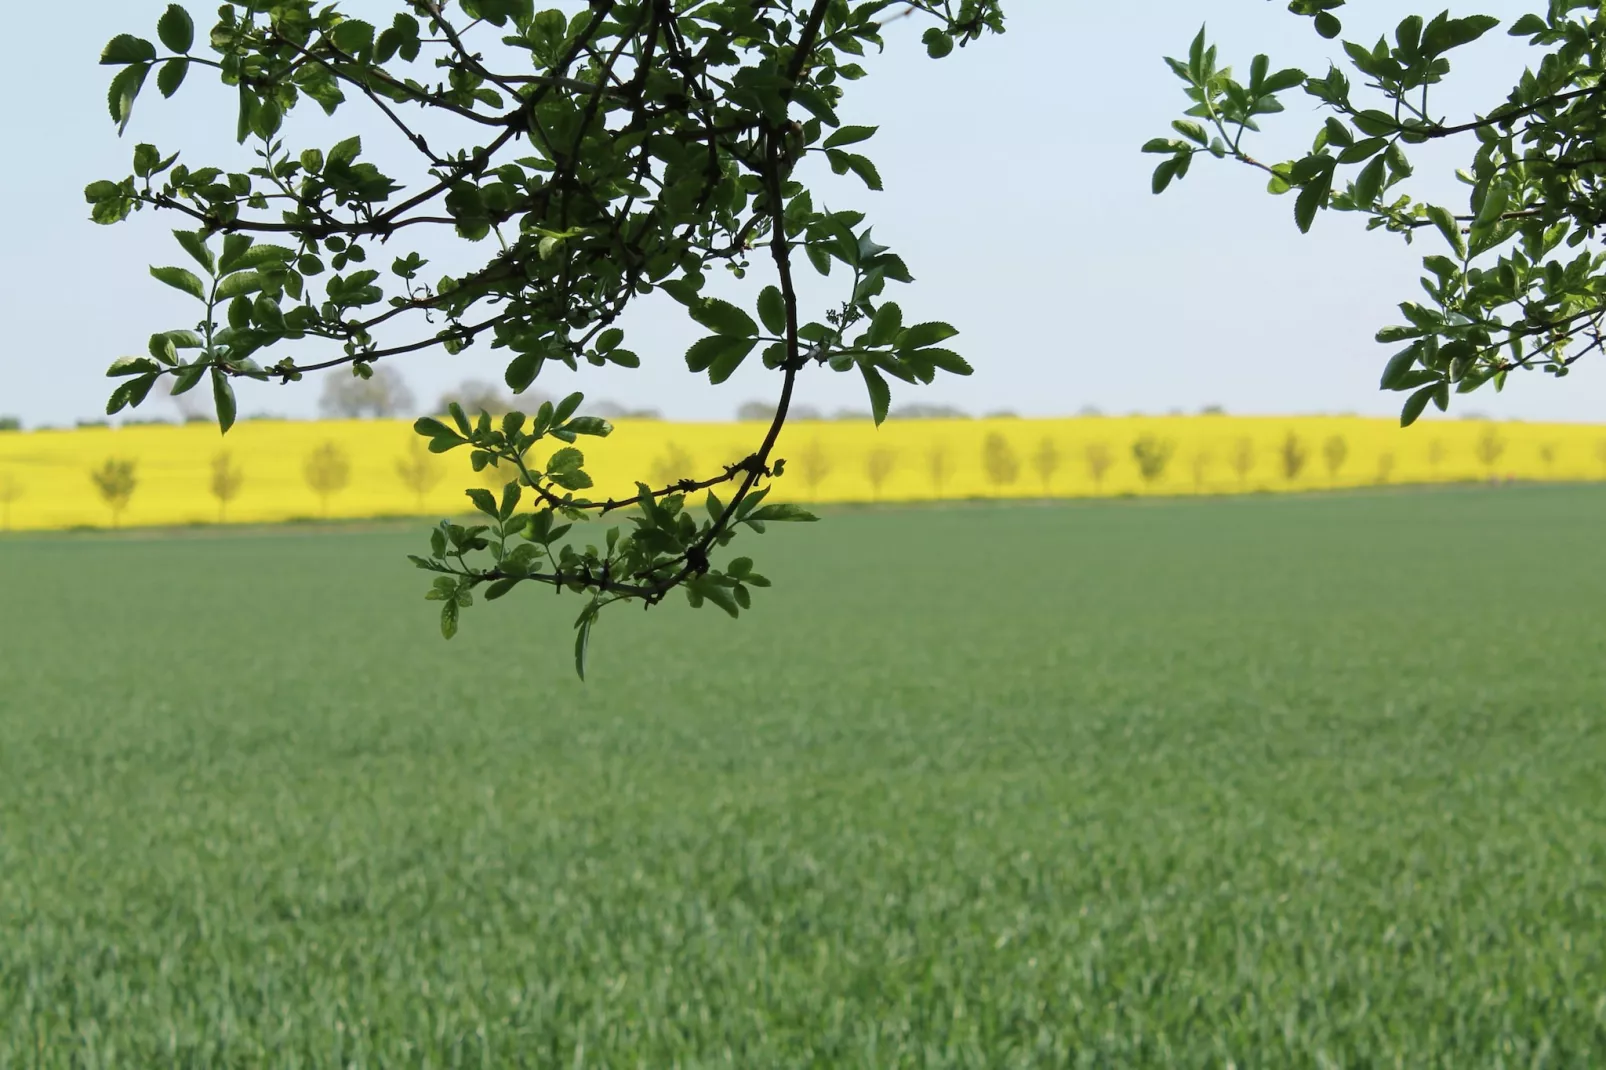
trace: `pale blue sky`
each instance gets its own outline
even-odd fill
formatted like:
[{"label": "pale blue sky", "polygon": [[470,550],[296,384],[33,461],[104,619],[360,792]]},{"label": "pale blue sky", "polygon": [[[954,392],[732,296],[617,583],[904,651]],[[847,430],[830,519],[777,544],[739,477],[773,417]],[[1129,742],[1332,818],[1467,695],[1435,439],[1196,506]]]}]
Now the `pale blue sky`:
[{"label": "pale blue sky", "polygon": [[[1201,20],[1240,67],[1257,51],[1319,69],[1337,46],[1316,39],[1307,22],[1264,0],[1154,0],[1144,3],[1009,0],[1009,30],[936,64],[925,58],[907,21],[842,110],[846,121],[882,125],[869,147],[888,185],[881,195],[827,175],[827,202],[869,211],[878,239],[903,253],[918,281],[899,296],[909,317],[949,319],[964,332],[957,342],[978,372],[919,390],[895,384],[895,404],[915,400],[1034,415],[1068,414],[1090,405],[1114,413],[1221,405],[1236,413],[1397,412],[1397,396],[1378,393],[1375,383],[1388,352],[1370,340],[1375,328],[1398,318],[1395,303],[1418,295],[1416,250],[1340,216],[1324,216],[1308,238],[1293,229],[1291,200],[1269,198],[1253,172],[1225,164],[1201,167],[1161,199],[1147,192],[1153,158],[1137,151],[1181,112],[1182,96],[1160,57],[1182,54]],[[183,262],[167,231],[178,223],[147,214],[116,228],[90,224],[80,191],[89,180],[124,176],[134,142],[146,139],[192,163],[238,164],[230,92],[198,69],[172,102],[147,89],[121,142],[103,105],[110,70],[95,65],[103,41],[124,30],[150,37],[165,0],[81,0],[64,22],[59,4],[13,4],[8,29],[16,48],[0,74],[7,109],[0,125],[12,164],[0,174],[0,279],[7,332],[0,358],[0,412],[55,425],[99,414],[108,388],[104,366],[121,353],[139,352],[151,331],[190,325],[188,301],[147,277],[147,264]],[[741,400],[772,395],[774,379],[753,366],[719,389],[686,372],[681,354],[697,333],[672,306],[647,306],[632,320],[643,369],[544,376],[539,386],[553,393],[573,388],[684,419],[727,419]],[[1528,419],[1599,420],[1606,397],[1606,376],[1594,364],[1561,383],[1536,375],[1516,378],[1505,394],[1457,398],[1460,409]],[[1527,47],[1497,33],[1462,53],[1465,74],[1439,103],[1452,116],[1490,106],[1527,61]],[[483,346],[460,356],[412,354],[397,364],[422,400],[466,377],[500,378],[501,360]],[[334,126],[316,119],[290,128],[290,145],[328,144],[354,127],[382,163],[407,160],[367,111],[353,107]],[[318,384],[244,386],[241,411],[311,415]],[[801,401],[827,409],[865,406],[858,378],[816,371],[801,386]],[[1264,156],[1290,157],[1318,119],[1303,96],[1293,96]],[[1358,0],[1346,8],[1347,36],[1367,39],[1415,5]],[[1541,3],[1487,0],[1456,12],[1487,11],[1509,20]],[[1424,158],[1419,173],[1441,190],[1452,186],[1450,157]],[[391,8],[379,0],[354,0],[346,9],[373,15]],[[167,402],[152,398],[150,415],[171,415]],[[212,18],[211,5],[193,4],[198,21]]]}]

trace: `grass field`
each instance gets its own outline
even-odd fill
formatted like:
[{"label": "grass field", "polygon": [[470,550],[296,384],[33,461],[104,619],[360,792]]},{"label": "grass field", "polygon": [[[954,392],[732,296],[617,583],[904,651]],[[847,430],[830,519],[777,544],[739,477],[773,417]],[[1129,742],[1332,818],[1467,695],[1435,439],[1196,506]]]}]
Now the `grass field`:
[{"label": "grass field", "polygon": [[1606,1051],[1606,489],[1530,487],[1412,494],[1157,501],[857,513],[755,540],[775,584],[743,624],[683,608],[612,615],[597,631],[589,686],[571,678],[572,599],[515,597],[468,614],[459,640],[441,642],[421,578],[402,562],[418,531],[0,539],[0,1067],[1587,1067]]}]

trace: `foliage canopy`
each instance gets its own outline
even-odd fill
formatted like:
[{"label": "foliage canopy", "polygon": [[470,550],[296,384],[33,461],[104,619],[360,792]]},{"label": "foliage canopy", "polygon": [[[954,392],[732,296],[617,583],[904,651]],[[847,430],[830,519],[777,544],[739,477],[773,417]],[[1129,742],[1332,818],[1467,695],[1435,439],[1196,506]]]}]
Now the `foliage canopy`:
[{"label": "foliage canopy", "polygon": [[[878,422],[890,406],[889,376],[913,385],[971,369],[943,343],[958,332],[946,323],[907,323],[885,287],[912,279],[901,257],[874,239],[862,213],[827,210],[798,175],[810,157],[879,191],[882,179],[863,147],[877,128],[841,124],[837,112],[846,87],[867,73],[855,60],[882,43],[883,23],[910,14],[930,21],[921,39],[934,59],[1004,26],[998,0],[737,0],[690,4],[659,0],[592,0],[570,13],[520,0],[395,0],[388,25],[304,0],[267,3],[226,3],[204,37],[181,5],[167,7],[153,41],[124,33],[108,43],[101,62],[118,67],[108,99],[112,118],[122,132],[151,73],[162,96],[173,96],[196,67],[212,70],[238,95],[237,142],[252,144],[259,164],[243,172],[179,162],[179,153],[138,144],[130,176],[87,186],[93,219],[112,224],[149,207],[187,220],[174,234],[193,266],[153,266],[153,277],[193,297],[203,309],[198,325],[153,335],[146,355],[116,361],[109,413],[140,404],[158,381],[171,376],[178,394],[208,382],[225,432],[235,419],[234,379],[295,381],[311,371],[343,366],[365,379],[385,357],[437,348],[453,354],[479,342],[507,351],[506,385],[523,393],[549,364],[639,366],[617,321],[635,299],[661,290],[708,332],[684,354],[689,370],[721,384],[754,354],[780,379],[774,417],[750,455],[719,472],[596,502],[578,439],[612,432],[606,419],[580,414],[581,394],[494,419],[453,406],[447,420],[421,419],[416,426],[436,453],[467,447],[474,470],[505,469],[502,492],[467,490],[484,523],[441,523],[417,566],[434,573],[444,635],[455,633],[461,608],[532,582],[582,594],[574,657],[582,676],[591,627],[602,607],[626,599],[654,605],[677,588],[736,617],[764,581],[745,556],[716,568],[710,556],[744,528],[813,518],[797,507],[764,501],[785,462],[773,454],[799,374],[816,367],[861,375]],[[387,174],[354,135],[327,146],[290,147],[287,120],[307,99],[331,115],[350,103],[368,107],[410,147],[420,175]],[[444,229],[469,244],[493,239],[477,268],[428,280],[416,235]],[[769,254],[768,279],[748,307],[704,293],[711,270],[746,278],[755,249]],[[804,264],[842,280],[841,302],[812,319],[800,308],[793,273]],[[600,548],[567,540],[571,523],[633,506],[632,530],[609,529]],[[337,351],[330,357],[298,357],[309,342]],[[389,272],[367,263],[385,249]]]},{"label": "foliage canopy", "polygon": [[[1550,0],[1544,13],[1516,18],[1506,32],[1535,46],[1537,60],[1503,99],[1473,117],[1449,118],[1435,110],[1433,92],[1451,73],[1451,54],[1501,25],[1493,15],[1406,17],[1375,43],[1340,40],[1346,61],[1316,76],[1297,68],[1274,69],[1267,55],[1254,56],[1245,81],[1220,63],[1202,28],[1184,59],[1167,59],[1192,103],[1170,137],[1151,139],[1143,150],[1165,156],[1152,175],[1156,194],[1185,175],[1198,154],[1238,161],[1267,173],[1272,194],[1294,193],[1294,222],[1307,232],[1320,211],[1359,212],[1370,230],[1385,230],[1411,240],[1420,231],[1435,232],[1443,246],[1423,258],[1425,300],[1400,304],[1405,323],[1381,328],[1377,341],[1400,346],[1382,374],[1382,388],[1406,393],[1401,423],[1412,424],[1430,403],[1445,411],[1452,392],[1468,393],[1490,383],[1499,391],[1511,371],[1536,369],[1561,378],[1581,359],[1606,347],[1606,258],[1595,239],[1606,214],[1606,81],[1606,25],[1594,0]],[[1268,164],[1251,154],[1260,119],[1284,111],[1284,96],[1300,89],[1327,112],[1300,159]],[[1470,158],[1456,175],[1467,187],[1466,204],[1443,204],[1411,193],[1411,149],[1445,139],[1463,143]],[[1343,0],[1292,0],[1289,11],[1310,18],[1322,38],[1341,39]]]}]

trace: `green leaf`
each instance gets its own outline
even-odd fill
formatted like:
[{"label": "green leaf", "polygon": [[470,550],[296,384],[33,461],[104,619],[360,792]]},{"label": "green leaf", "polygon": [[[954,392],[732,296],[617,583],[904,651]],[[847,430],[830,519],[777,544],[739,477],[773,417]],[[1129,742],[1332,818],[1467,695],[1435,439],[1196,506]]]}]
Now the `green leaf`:
[{"label": "green leaf", "polygon": [[201,279],[185,268],[168,266],[170,267],[150,267],[150,274],[159,281],[188,294],[202,301],[206,301],[206,291]]},{"label": "green leaf", "polygon": [[459,621],[460,610],[456,600],[448,599],[443,603],[441,615],[441,632],[444,638],[449,640],[457,634]]},{"label": "green leaf", "polygon": [[922,41],[925,46],[930,57],[936,59],[944,58],[953,51],[954,43],[951,36],[938,27],[929,27],[922,36]]},{"label": "green leaf", "polygon": [[326,167],[335,164],[349,164],[360,155],[362,147],[361,136],[354,136],[338,142],[330,151],[327,158]]},{"label": "green leaf", "polygon": [[877,131],[879,127],[867,126],[843,126],[827,137],[821,146],[826,149],[834,149],[869,140]]},{"label": "green leaf", "polygon": [[591,627],[595,618],[595,611],[593,607],[588,607],[588,612],[582,615],[576,626],[577,632],[574,650],[574,658],[576,670],[580,679],[584,681],[588,656]]},{"label": "green leaf", "polygon": [[157,50],[151,42],[128,34],[116,35],[105,47],[100,58],[100,65],[146,63],[156,60]]},{"label": "green leaf", "polygon": [[685,357],[689,371],[704,372],[722,359],[728,361],[734,359],[739,363],[757,345],[757,339],[729,337],[718,335],[713,335],[704,338],[693,344],[688,350]]},{"label": "green leaf", "polygon": [[581,450],[571,447],[565,447],[553,453],[546,463],[545,467],[548,474],[578,470],[584,465],[584,457]]},{"label": "green leaf", "polygon": [[552,424],[561,424],[575,413],[584,399],[584,394],[580,392],[573,392],[560,401],[555,408],[552,417]]},{"label": "green leaf", "polygon": [[883,181],[873,162],[865,156],[849,153],[841,153],[842,157],[845,161],[848,168],[863,181],[867,188],[873,191],[881,191],[885,188]]},{"label": "green leaf", "polygon": [[1157,165],[1153,173],[1151,184],[1152,193],[1157,195],[1163,192],[1178,174],[1179,160],[1187,157],[1178,156],[1163,161]]},{"label": "green leaf", "polygon": [[262,288],[262,279],[257,271],[240,271],[226,277],[217,285],[216,296],[219,301],[231,299],[258,291]]},{"label": "green leaf", "polygon": [[586,489],[593,486],[593,481],[589,475],[582,471],[575,470],[549,474],[549,478],[558,485],[568,490],[575,491]]},{"label": "green leaf", "polygon": [[819,518],[801,507],[790,504],[778,503],[763,506],[744,517],[743,521],[776,522],[816,522]]},{"label": "green leaf", "polygon": [[189,52],[194,42],[194,23],[187,11],[177,4],[170,4],[158,22],[158,37],[170,50],[181,54]]},{"label": "green leaf", "polygon": [[213,367],[211,375],[213,394],[220,431],[225,434],[233,426],[236,416],[236,401],[230,377],[220,369]]},{"label": "green leaf", "polygon": [[1438,390],[1438,384],[1430,384],[1419,389],[1407,399],[1402,409],[1400,423],[1402,427],[1408,427],[1415,422]]},{"label": "green leaf", "polygon": [[904,330],[897,338],[895,348],[900,352],[925,348],[959,335],[958,330],[947,323],[933,321],[913,325]]},{"label": "green leaf", "polygon": [[867,363],[861,362],[859,366],[865,380],[871,403],[874,422],[878,426],[885,420],[890,404],[890,389],[886,381],[874,367]]},{"label": "green leaf", "polygon": [[1373,205],[1382,189],[1385,175],[1386,159],[1378,155],[1363,169],[1355,181],[1355,200],[1363,207]]},{"label": "green leaf", "polygon": [[150,64],[135,64],[126,67],[112,80],[108,95],[108,105],[112,117],[119,125],[118,132],[120,136],[125,131],[131,116],[133,104],[137,97],[150,70]]},{"label": "green leaf", "polygon": [[758,343],[758,339],[727,339],[731,344],[717,355],[708,368],[708,373],[711,383],[715,385],[723,383],[735,372]]},{"label": "green leaf", "polygon": [[1455,251],[1460,259],[1465,260],[1467,256],[1467,247],[1458,222],[1450,210],[1439,205],[1428,205],[1425,210],[1427,217],[1438,229]]},{"label": "green leaf", "polygon": [[143,357],[120,357],[111,364],[106,373],[106,377],[120,377],[146,374],[160,371],[160,365],[152,359]]},{"label": "green leaf", "polygon": [[780,290],[772,285],[764,288],[758,299],[757,308],[765,328],[773,335],[780,336],[786,332],[786,321],[784,299]]},{"label": "green leaf", "polygon": [[505,371],[504,379],[509,388],[516,393],[522,393],[535,381],[546,359],[544,353],[536,351],[519,353],[508,365]]},{"label": "green leaf", "polygon": [[758,325],[746,312],[729,302],[716,298],[706,298],[691,305],[689,311],[692,319],[720,335],[735,337],[753,337],[759,334]]},{"label": "green leaf", "polygon": [[1329,40],[1337,37],[1342,31],[1342,25],[1339,19],[1328,12],[1324,11],[1317,14],[1314,19],[1315,28],[1318,34],[1324,38]]},{"label": "green leaf", "polygon": [[569,421],[564,428],[568,432],[578,435],[584,435],[598,437],[606,437],[612,433],[613,426],[610,422],[603,418],[591,416],[580,416]]},{"label": "green leaf", "polygon": [[427,438],[448,438],[455,439],[461,442],[466,440],[456,432],[440,421],[429,417],[421,417],[414,422],[413,428],[416,433]]},{"label": "green leaf", "polygon": [[158,87],[164,98],[171,98],[181,86],[187,74],[190,64],[189,59],[172,59],[162,65],[158,72]]},{"label": "green leaf", "polygon": [[465,492],[479,511],[493,517],[498,517],[498,504],[491,491],[481,488],[469,488]]},{"label": "green leaf", "polygon": [[1545,31],[1549,27],[1543,17],[1535,13],[1528,13],[1519,18],[1508,30],[1508,36],[1531,36]]},{"label": "green leaf", "polygon": [[1296,224],[1302,233],[1308,233],[1318,210],[1326,205],[1331,189],[1332,169],[1325,169],[1307,183],[1301,190],[1296,200],[1295,211]]},{"label": "green leaf", "polygon": [[1208,145],[1209,138],[1203,126],[1195,122],[1183,120],[1175,120],[1172,124],[1173,128],[1184,136],[1202,146]]},{"label": "green leaf", "polygon": [[216,265],[215,259],[211,251],[207,246],[204,236],[199,232],[175,230],[172,233],[181,246],[210,274],[215,273]]},{"label": "green leaf", "polygon": [[878,308],[868,331],[867,343],[872,346],[882,346],[893,342],[902,329],[902,309],[894,302],[886,301]]},{"label": "green leaf", "polygon": [[973,368],[964,358],[950,350],[942,348],[928,348],[906,353],[905,357],[912,363],[918,361],[927,363],[951,374],[966,376],[973,374]]}]

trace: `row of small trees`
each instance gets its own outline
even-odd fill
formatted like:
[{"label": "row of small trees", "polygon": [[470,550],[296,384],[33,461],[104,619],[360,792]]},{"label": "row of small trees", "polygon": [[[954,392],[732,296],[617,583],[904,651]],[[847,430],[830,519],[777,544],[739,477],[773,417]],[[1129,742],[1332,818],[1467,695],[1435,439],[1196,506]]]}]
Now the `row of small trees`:
[{"label": "row of small trees", "polygon": [[[996,432],[982,440],[982,471],[991,486],[1003,490],[1020,484],[1028,467],[1046,494],[1070,459],[1052,437],[1044,437],[1024,460],[1009,439]],[[1190,476],[1196,489],[1204,486],[1217,463],[1222,461],[1244,486],[1261,462],[1256,441],[1246,436],[1236,440],[1219,455],[1209,447],[1195,451],[1190,458]],[[1164,480],[1178,451],[1175,441],[1144,433],[1130,443],[1128,452],[1146,486]],[[1297,481],[1308,471],[1313,455],[1312,443],[1290,430],[1272,450],[1276,474],[1289,484]],[[788,471],[796,473],[812,496],[836,466],[817,438],[788,458]],[[862,456],[864,473],[876,497],[903,459],[899,450],[881,445]],[[1079,458],[1095,487],[1101,488],[1120,456],[1108,442],[1088,442],[1081,447]],[[953,470],[951,450],[946,443],[930,445],[921,459],[934,491],[940,496]],[[1349,443],[1343,435],[1333,434],[1320,441],[1319,452],[1329,480],[1337,481],[1351,458]],[[1491,472],[1506,452],[1506,440],[1491,425],[1474,442],[1474,457]],[[675,473],[689,468],[689,457],[672,445],[654,473],[676,479]],[[1393,450],[1380,454],[1372,477],[1376,483],[1388,483],[1398,460]],[[1432,440],[1428,452],[1429,465],[1436,471],[1448,456],[1442,440]],[[1554,443],[1539,446],[1542,462],[1552,468],[1559,453]],[[1606,466],[1606,439],[1597,444],[1597,458]]]},{"label": "row of small trees", "polygon": [[[1052,437],[1044,437],[1024,459],[1005,435],[991,432],[982,442],[982,470],[989,484],[1003,491],[1021,484],[1028,468],[1046,494],[1069,462],[1079,461],[1096,487],[1101,489],[1120,456],[1107,442],[1085,442],[1077,454],[1068,455]],[[335,441],[327,441],[314,448],[303,461],[303,479],[328,515],[331,499],[350,486],[352,466],[348,452]],[[1223,463],[1244,486],[1262,460],[1255,440],[1241,436],[1218,454],[1210,448],[1199,449],[1190,456],[1189,474],[1196,489],[1204,487],[1217,463]],[[137,463],[132,459],[109,458],[89,475],[117,527],[138,486]],[[395,460],[396,474],[422,513],[427,496],[446,474],[418,438],[409,435],[406,452]],[[1177,454],[1176,442],[1151,433],[1134,438],[1127,451],[1142,481],[1149,486],[1164,480]],[[812,497],[837,468],[835,460],[816,438],[789,456],[787,467]],[[208,492],[217,501],[220,524],[246,484],[243,470],[227,450],[213,455],[208,478]],[[1271,453],[1276,474],[1290,484],[1304,476],[1314,455],[1311,442],[1289,430]],[[863,472],[876,498],[906,458],[892,446],[876,446],[861,457]],[[694,472],[696,462],[686,450],[671,441],[650,467],[655,483],[666,486]],[[953,455],[948,443],[935,443],[920,458],[935,494],[941,497],[953,472]],[[1320,441],[1319,454],[1330,480],[1336,481],[1349,463],[1350,447],[1344,435],[1333,434]],[[1506,439],[1491,424],[1473,442],[1474,457],[1491,472],[1508,451]],[[12,505],[24,494],[20,482],[10,473],[0,473],[0,527],[10,530]],[[1388,450],[1378,456],[1373,480],[1385,484],[1392,477],[1397,455]],[[1428,443],[1427,460],[1436,471],[1449,456],[1441,439]],[[1553,468],[1560,452],[1553,442],[1538,446],[1542,463]],[[498,486],[506,479],[505,470],[485,469],[486,482]],[[1605,438],[1596,447],[1597,459],[1606,467]]]}]

